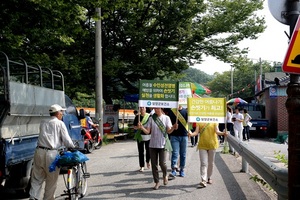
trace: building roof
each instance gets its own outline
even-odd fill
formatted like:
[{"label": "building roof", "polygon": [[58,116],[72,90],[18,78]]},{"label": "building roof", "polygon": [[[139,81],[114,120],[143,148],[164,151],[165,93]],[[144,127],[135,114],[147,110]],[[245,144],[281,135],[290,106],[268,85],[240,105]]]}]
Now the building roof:
[{"label": "building roof", "polygon": [[264,76],[264,84],[263,88],[267,88],[273,86],[275,86],[276,85],[275,78],[278,78],[279,80],[279,84],[282,86],[287,86],[287,85],[290,81],[290,76],[283,72],[271,72],[269,73],[265,73]]}]

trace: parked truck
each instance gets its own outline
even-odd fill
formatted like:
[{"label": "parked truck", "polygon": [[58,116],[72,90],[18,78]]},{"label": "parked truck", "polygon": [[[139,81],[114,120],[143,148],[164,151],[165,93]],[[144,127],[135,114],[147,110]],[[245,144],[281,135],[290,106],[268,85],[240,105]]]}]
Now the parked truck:
[{"label": "parked truck", "polygon": [[37,145],[37,140],[39,132],[39,125],[42,119],[50,118],[49,111],[49,107],[53,104],[58,104],[67,109],[64,114],[63,120],[74,143],[79,148],[84,148],[84,140],[81,131],[80,119],[85,116],[79,116],[76,108],[70,99],[65,95],[64,88],[64,78],[61,72],[47,68],[40,67],[39,65],[28,65],[25,60],[21,59],[17,61],[10,60],[5,53],[0,52],[0,146],[0,182],[2,188],[10,188],[20,192],[27,192],[30,185],[30,177],[33,161],[34,152]]},{"label": "parked truck", "polygon": [[252,118],[250,122],[252,123],[252,126],[250,128],[250,132],[251,136],[259,137],[263,137],[267,136],[267,133],[269,124],[269,120],[265,118],[265,113],[264,106],[254,103],[251,103],[241,106],[246,109],[247,109],[248,113],[251,117]]}]

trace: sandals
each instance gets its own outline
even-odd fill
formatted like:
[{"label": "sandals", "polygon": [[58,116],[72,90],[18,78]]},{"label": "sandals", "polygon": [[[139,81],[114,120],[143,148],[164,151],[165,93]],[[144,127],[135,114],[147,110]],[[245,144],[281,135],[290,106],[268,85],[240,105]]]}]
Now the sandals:
[{"label": "sandals", "polygon": [[156,184],[153,188],[154,190],[158,190],[160,185],[158,184],[160,183],[156,183]]},{"label": "sandals", "polygon": [[202,188],[207,186],[207,185],[205,181],[201,181],[203,182],[200,182],[199,186],[200,184],[200,188],[201,186]]},{"label": "sandals", "polygon": [[168,184],[168,176],[166,176],[163,181],[163,184],[166,185]]},{"label": "sandals", "polygon": [[211,184],[213,183],[211,179],[209,178],[208,177],[208,182],[206,183]]}]

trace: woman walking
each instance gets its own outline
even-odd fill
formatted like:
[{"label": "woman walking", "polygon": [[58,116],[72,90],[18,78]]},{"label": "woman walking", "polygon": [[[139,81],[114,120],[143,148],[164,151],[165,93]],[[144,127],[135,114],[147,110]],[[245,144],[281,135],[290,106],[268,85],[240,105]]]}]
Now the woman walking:
[{"label": "woman walking", "polygon": [[169,144],[170,146],[170,142],[167,134],[171,134],[174,130],[178,128],[178,124],[172,125],[170,117],[164,114],[163,113],[161,108],[154,108],[155,112],[152,116],[148,121],[144,127],[140,122],[139,127],[146,135],[151,133],[151,137],[149,145],[150,153],[150,157],[152,169],[152,173],[155,184],[156,185],[152,188],[156,190],[160,187],[159,179],[158,162],[160,166],[163,173],[163,181],[164,185],[168,185],[167,167],[166,163],[165,146]]},{"label": "woman walking", "polygon": [[139,158],[139,163],[140,167],[139,171],[142,172],[144,171],[145,163],[145,159],[144,150],[146,153],[146,159],[147,167],[149,170],[150,166],[150,159],[149,144],[151,135],[147,135],[140,130],[138,128],[138,124],[140,121],[142,125],[146,124],[150,116],[150,114],[148,113],[146,113],[146,108],[144,107],[140,107],[140,113],[135,116],[134,122],[133,124],[136,131],[135,136],[136,141],[137,139],[137,143]]},{"label": "woman walking", "polygon": [[218,123],[198,123],[196,128],[194,132],[190,132],[188,136],[195,136],[199,134],[199,140],[197,148],[199,150],[200,166],[200,174],[201,176],[200,187],[206,187],[208,182],[208,184],[212,184],[212,179],[211,179],[213,172],[213,168],[216,150],[219,146],[218,135],[227,136],[227,132],[220,132],[218,127]]},{"label": "woman walking", "polygon": [[243,124],[244,129],[243,130],[243,141],[249,140],[247,141],[249,142],[250,140],[250,134],[249,130],[250,128],[249,123],[252,118],[251,117],[248,113],[247,109],[244,109],[243,112],[244,119]]}]

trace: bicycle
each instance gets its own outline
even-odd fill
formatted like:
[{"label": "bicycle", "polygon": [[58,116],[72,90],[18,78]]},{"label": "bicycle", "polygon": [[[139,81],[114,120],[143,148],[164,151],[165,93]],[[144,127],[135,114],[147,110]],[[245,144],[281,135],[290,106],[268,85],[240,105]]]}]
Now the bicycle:
[{"label": "bicycle", "polygon": [[80,162],[78,163],[72,163],[61,166],[61,170],[63,171],[67,171],[67,174],[63,173],[63,178],[65,186],[66,186],[66,190],[64,190],[64,194],[61,194],[61,196],[67,196],[66,200],[79,200],[77,199],[82,198],[86,195],[88,184],[86,179],[90,177],[90,173],[87,172],[87,167],[85,162]]}]

